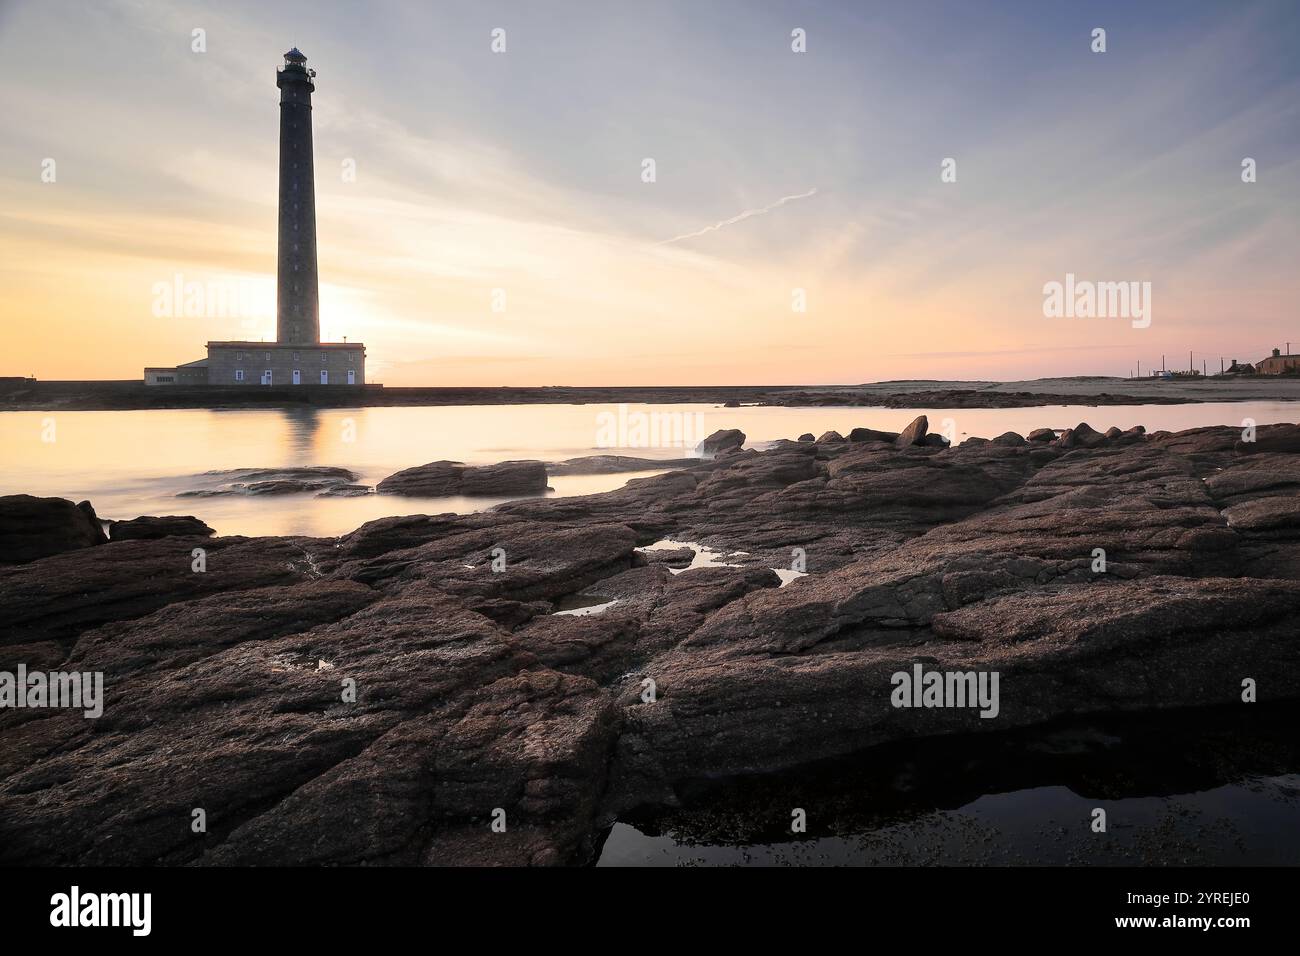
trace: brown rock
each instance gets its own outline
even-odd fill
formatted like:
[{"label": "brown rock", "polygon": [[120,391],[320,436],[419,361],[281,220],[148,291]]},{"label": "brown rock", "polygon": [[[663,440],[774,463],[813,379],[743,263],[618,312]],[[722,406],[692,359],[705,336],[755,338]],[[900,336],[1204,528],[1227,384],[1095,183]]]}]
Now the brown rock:
[{"label": "brown rock", "polygon": [[539,494],[547,489],[546,465],[539,461],[508,461],[486,466],[474,467],[444,460],[406,469],[384,479],[376,486],[376,493],[434,497],[459,495],[492,497],[520,494]]},{"label": "brown rock", "polygon": [[883,442],[894,443],[899,437],[899,433],[883,431],[868,428],[860,427],[852,429],[848,438],[849,442]]},{"label": "brown rock", "polygon": [[742,449],[746,435],[738,429],[726,429],[716,431],[701,442],[698,448],[702,455],[709,458],[713,458],[735,450]]},{"label": "brown rock", "polygon": [[895,441],[896,445],[901,448],[913,445],[919,445],[924,443],[928,428],[928,417],[922,414],[915,419],[900,433]]},{"label": "brown rock", "polygon": [[144,516],[133,519],[110,522],[109,533],[112,540],[148,539],[175,536],[210,536],[216,533],[213,529],[194,516]]},{"label": "brown rock", "polygon": [[22,563],[46,556],[104,543],[107,538],[91,504],[87,500],[77,504],[62,498],[40,498],[21,494],[0,497],[0,563]]}]

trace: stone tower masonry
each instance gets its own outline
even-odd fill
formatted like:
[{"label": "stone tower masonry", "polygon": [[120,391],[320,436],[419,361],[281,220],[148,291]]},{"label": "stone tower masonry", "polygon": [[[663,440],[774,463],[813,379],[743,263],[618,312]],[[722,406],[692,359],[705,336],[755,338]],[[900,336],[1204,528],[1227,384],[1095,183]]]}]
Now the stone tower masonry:
[{"label": "stone tower masonry", "polygon": [[278,206],[277,334],[278,343],[312,345],[320,342],[311,106],[314,72],[305,68],[306,58],[296,47],[284,55],[285,64],[277,73],[277,85],[281,92],[279,189]]}]

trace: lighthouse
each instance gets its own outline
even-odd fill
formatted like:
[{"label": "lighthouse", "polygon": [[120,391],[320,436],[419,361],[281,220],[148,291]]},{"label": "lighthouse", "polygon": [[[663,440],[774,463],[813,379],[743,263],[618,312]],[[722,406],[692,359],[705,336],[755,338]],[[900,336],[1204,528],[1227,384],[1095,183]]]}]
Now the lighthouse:
[{"label": "lighthouse", "polygon": [[315,199],[311,96],[314,91],[314,71],[306,67],[307,58],[295,47],[284,55],[284,66],[277,71],[276,82],[280,92],[277,303],[277,337],[280,344],[315,344],[319,342],[319,295],[316,241]]},{"label": "lighthouse", "polygon": [[[144,384],[153,386],[212,385],[235,388],[264,387],[296,389],[365,385],[365,345],[357,341],[323,342],[320,336],[312,118],[315,71],[306,68],[307,57],[295,47],[284,55],[284,65],[275,72],[280,95],[276,323],[276,340],[213,340],[207,342],[207,357],[178,366],[145,368]],[[209,317],[228,321],[233,317],[208,313]]]}]

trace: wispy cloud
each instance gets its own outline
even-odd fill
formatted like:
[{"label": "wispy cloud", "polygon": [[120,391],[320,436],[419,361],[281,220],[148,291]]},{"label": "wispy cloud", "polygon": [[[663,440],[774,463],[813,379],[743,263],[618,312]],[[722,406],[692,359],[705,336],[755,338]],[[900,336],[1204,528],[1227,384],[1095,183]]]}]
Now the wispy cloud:
[{"label": "wispy cloud", "polygon": [[765,214],[789,202],[807,198],[816,194],[818,190],[815,187],[807,192],[783,197],[763,207],[746,210],[730,218],[714,223],[692,232],[680,235],[661,241],[656,245],[664,245],[702,236],[759,215]]}]

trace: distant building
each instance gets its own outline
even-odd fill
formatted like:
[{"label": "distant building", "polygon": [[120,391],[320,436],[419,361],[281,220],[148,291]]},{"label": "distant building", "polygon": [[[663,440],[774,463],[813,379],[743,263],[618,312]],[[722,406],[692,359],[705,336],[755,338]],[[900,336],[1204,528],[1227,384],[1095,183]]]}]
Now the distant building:
[{"label": "distant building", "polygon": [[319,341],[319,292],[314,201],[314,166],[311,118],[311,100],[315,71],[305,68],[306,58],[296,47],[284,55],[284,67],[277,71],[277,85],[281,92],[277,286],[277,338],[276,342],[208,341],[206,358],[170,368],[150,367],[144,370],[144,384],[152,386],[213,385],[246,386],[359,386],[365,383],[365,347],[360,343]]},{"label": "distant building", "polygon": [[1240,363],[1234,358],[1229,367],[1225,370],[1224,374],[1233,375],[1252,375],[1256,374],[1256,367],[1249,363]]},{"label": "distant building", "polygon": [[1256,367],[1258,373],[1273,375],[1289,372],[1293,373],[1300,372],[1300,355],[1290,354],[1282,354],[1279,348],[1273,348],[1271,356],[1261,360]]}]

